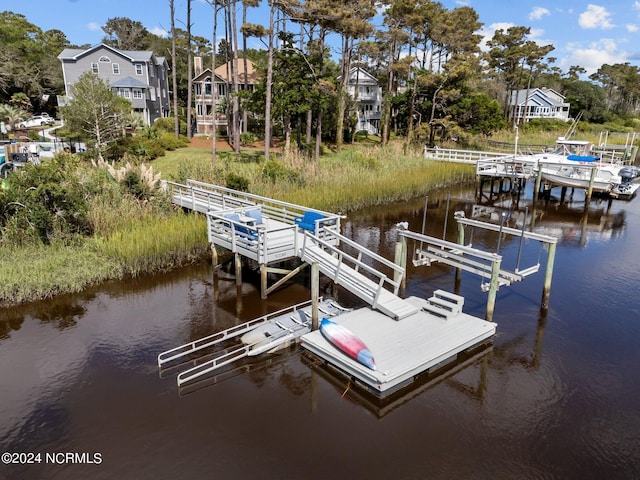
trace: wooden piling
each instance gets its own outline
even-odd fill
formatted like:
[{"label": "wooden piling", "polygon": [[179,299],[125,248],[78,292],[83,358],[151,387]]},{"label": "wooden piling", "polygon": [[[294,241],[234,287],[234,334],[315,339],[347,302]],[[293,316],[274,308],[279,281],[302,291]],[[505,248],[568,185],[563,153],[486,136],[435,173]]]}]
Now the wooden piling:
[{"label": "wooden piling", "polygon": [[538,198],[541,186],[542,174],[542,168],[538,163],[538,169],[537,176],[535,181],[534,194],[534,200],[535,202]]},{"label": "wooden piling", "polygon": [[593,191],[593,187],[595,180],[596,172],[596,168],[592,167],[590,174],[589,186],[588,187],[586,194],[586,201],[589,202],[592,196]]},{"label": "wooden piling", "polygon": [[[394,254],[394,263],[399,266],[403,268],[404,274],[400,280],[400,284],[401,288],[406,288],[406,281],[407,273],[406,275],[407,255],[407,241],[405,236],[401,236],[399,241],[396,242]],[[394,282],[398,282],[398,280],[400,273],[394,270]]]},{"label": "wooden piling", "polygon": [[265,264],[261,264],[260,267],[260,278],[261,294],[261,298],[266,300],[267,296],[267,265]]},{"label": "wooden piling", "polygon": [[552,278],[554,263],[556,248],[557,243],[549,243],[549,248],[546,265],[544,282],[542,299],[541,304],[541,309],[544,311],[548,310],[549,304],[549,300]]},{"label": "wooden piling", "polygon": [[239,253],[235,253],[234,255],[236,285],[237,286],[241,286],[242,284],[242,258],[240,254]]},{"label": "wooden piling", "polygon": [[493,316],[498,287],[499,287],[499,274],[501,262],[501,257],[496,255],[497,258],[492,261],[492,266],[490,283],[487,301],[486,318],[487,321],[493,321]]}]

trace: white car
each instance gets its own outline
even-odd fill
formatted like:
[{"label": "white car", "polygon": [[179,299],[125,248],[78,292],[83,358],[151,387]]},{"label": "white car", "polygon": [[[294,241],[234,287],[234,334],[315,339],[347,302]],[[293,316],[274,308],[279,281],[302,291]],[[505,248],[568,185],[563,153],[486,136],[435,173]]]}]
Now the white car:
[{"label": "white car", "polygon": [[17,126],[22,129],[26,128],[37,127],[43,126],[55,123],[54,119],[47,115],[43,114],[34,116],[30,119],[21,121]]}]

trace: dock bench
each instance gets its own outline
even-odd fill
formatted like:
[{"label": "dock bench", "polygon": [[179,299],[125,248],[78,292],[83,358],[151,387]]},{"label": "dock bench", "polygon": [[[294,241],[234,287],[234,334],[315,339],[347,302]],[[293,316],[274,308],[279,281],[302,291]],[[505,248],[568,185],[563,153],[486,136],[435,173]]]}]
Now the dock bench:
[{"label": "dock bench", "polygon": [[306,211],[303,216],[299,216],[294,219],[295,224],[301,228],[312,232],[316,232],[316,228],[319,221],[325,218],[324,215],[317,212],[310,211]]}]

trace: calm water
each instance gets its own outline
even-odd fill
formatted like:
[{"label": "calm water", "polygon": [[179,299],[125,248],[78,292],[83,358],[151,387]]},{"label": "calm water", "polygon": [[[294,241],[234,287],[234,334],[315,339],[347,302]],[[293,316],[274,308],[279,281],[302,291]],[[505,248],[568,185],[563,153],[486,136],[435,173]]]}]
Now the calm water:
[{"label": "calm water", "polygon": [[[191,391],[178,392],[175,380],[178,370],[159,373],[155,361],[159,352],[310,297],[305,277],[261,302],[254,273],[246,272],[246,283],[239,289],[229,280],[220,280],[214,293],[211,266],[204,264],[162,276],[106,285],[78,295],[0,313],[0,451],[41,455],[39,465],[0,465],[0,479],[165,479],[200,478],[231,479],[470,479],[640,479],[640,202],[593,202],[587,216],[579,200],[567,206],[541,205],[535,215],[536,230],[559,237],[549,311],[541,312],[540,303],[546,252],[535,242],[500,241],[505,264],[514,263],[521,248],[520,269],[541,262],[541,271],[518,284],[499,290],[494,317],[499,330],[491,345],[444,375],[429,378],[392,404],[374,403],[310,366],[297,348],[247,365],[234,376],[217,377]],[[350,215],[343,232],[363,244],[393,259],[394,223],[408,221],[412,230],[421,231],[424,199],[375,209]],[[436,288],[455,290],[454,273],[449,267],[409,267],[406,295],[428,295]],[[486,299],[479,278],[464,274],[459,286],[466,312],[484,318]],[[433,198],[428,205],[426,234],[442,237],[446,197]],[[472,215],[474,191],[452,191],[449,211],[460,210]],[[496,247],[497,234],[473,233],[473,244]],[[362,305],[351,295],[339,289],[335,297],[346,306]],[[524,214],[513,211],[506,223],[516,227]],[[449,220],[446,235],[452,241],[456,236],[454,221]],[[323,295],[331,294],[330,284],[323,285]]]}]

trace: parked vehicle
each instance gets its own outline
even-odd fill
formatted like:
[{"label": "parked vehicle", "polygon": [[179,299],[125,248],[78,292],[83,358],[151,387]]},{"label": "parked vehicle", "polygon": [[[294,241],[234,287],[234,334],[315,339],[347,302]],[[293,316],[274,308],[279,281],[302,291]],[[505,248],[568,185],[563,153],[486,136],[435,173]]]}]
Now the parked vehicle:
[{"label": "parked vehicle", "polygon": [[56,121],[47,114],[41,114],[32,117],[31,119],[21,121],[18,125],[19,128],[27,128],[38,127],[52,124]]}]

